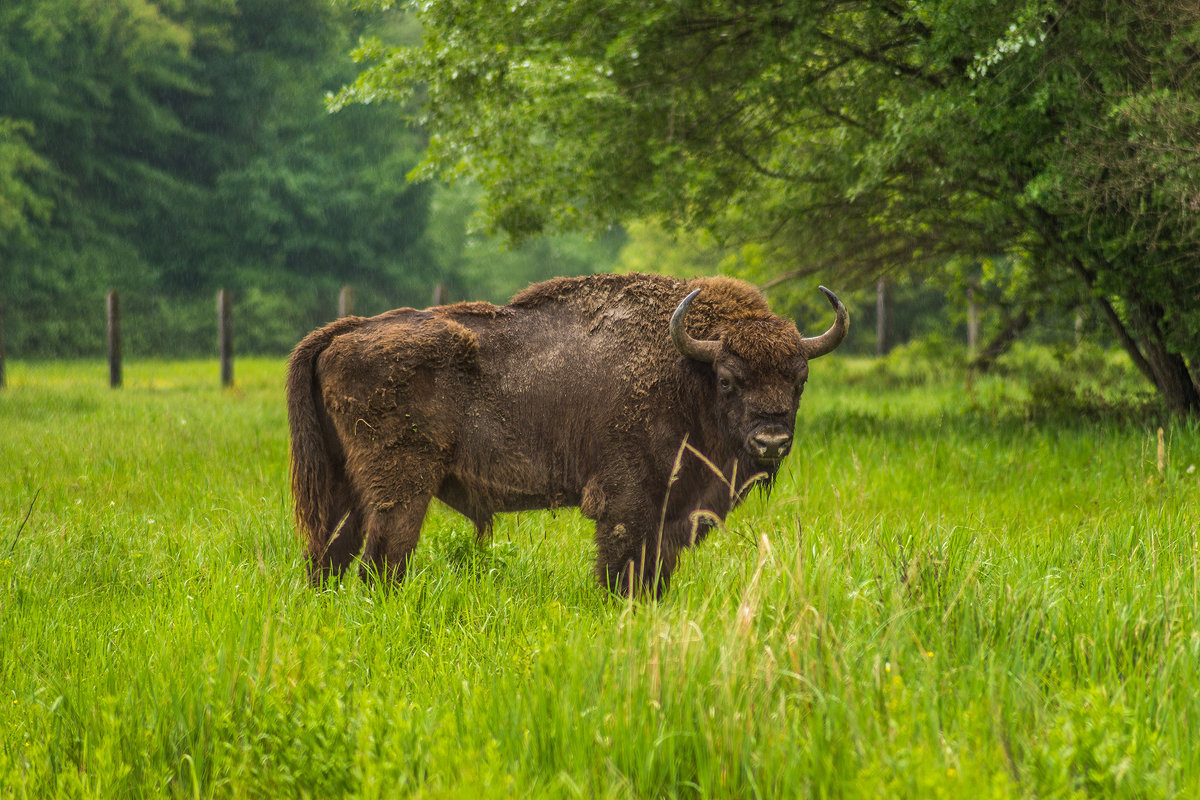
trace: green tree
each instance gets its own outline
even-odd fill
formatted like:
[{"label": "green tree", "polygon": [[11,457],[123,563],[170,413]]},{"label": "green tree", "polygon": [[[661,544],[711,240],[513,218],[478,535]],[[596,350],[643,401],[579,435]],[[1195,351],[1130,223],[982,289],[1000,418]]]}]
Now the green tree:
[{"label": "green tree", "polygon": [[482,229],[479,211],[480,193],[478,186],[465,181],[453,186],[436,185],[426,233],[433,261],[440,272],[438,282],[447,291],[447,299],[480,299],[502,303],[529,284],[557,276],[589,274],[613,266],[625,238],[624,230],[613,228],[593,237],[579,232],[550,235],[519,243],[508,242]]},{"label": "green tree", "polygon": [[0,116],[0,234],[8,236],[26,234],[31,220],[43,216],[47,210],[47,203],[30,184],[30,177],[45,169],[45,163],[29,145],[28,138],[31,132],[31,125]]},{"label": "green tree", "polygon": [[1171,408],[1200,414],[1200,293],[1199,163],[1194,144],[1200,140],[1200,10],[1185,0],[1083,3],[1049,0],[849,0],[633,2],[543,0],[502,6],[473,0],[439,0],[414,5],[426,35],[420,44],[392,49],[369,41],[357,53],[369,66],[338,102],[425,98],[420,120],[432,134],[423,174],[470,175],[484,185],[491,223],[519,238],[548,228],[603,227],[619,220],[660,215],[734,239],[756,241],[773,255],[776,274],[792,269],[869,273],[899,269],[921,274],[1001,256],[1016,258],[1045,297],[1086,295]]},{"label": "green tree", "polygon": [[324,107],[325,94],[354,76],[346,51],[364,30],[401,40],[406,24],[399,14],[362,14],[315,0],[31,0],[0,9],[0,293],[9,308],[9,352],[25,356],[95,354],[103,348],[102,296],[109,287],[123,291],[128,350],[138,354],[210,351],[213,337],[212,293],[219,285],[233,290],[237,307],[239,350],[285,350],[305,331],[333,315],[337,285],[355,283],[360,311],[426,299],[436,271],[423,240],[431,189],[405,181],[425,145],[421,133],[402,126],[403,108],[363,109],[331,116]]}]

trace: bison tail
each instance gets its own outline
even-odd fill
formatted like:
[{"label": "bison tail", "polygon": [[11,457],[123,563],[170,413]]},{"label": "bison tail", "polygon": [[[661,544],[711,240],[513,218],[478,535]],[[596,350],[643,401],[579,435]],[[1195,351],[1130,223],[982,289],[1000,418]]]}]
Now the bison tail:
[{"label": "bison tail", "polygon": [[305,536],[310,564],[310,576],[315,582],[321,578],[322,567],[336,527],[350,510],[350,496],[344,468],[342,449],[322,401],[316,373],[316,360],[334,338],[362,323],[360,318],[347,316],[309,334],[295,348],[289,359],[286,386],[291,458],[291,480],[298,530]]}]

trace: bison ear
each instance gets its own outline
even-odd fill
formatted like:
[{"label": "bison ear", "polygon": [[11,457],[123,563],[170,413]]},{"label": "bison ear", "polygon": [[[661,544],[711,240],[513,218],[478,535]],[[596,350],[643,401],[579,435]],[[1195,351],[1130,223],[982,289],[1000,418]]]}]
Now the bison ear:
[{"label": "bison ear", "polygon": [[801,346],[807,358],[812,359],[828,354],[838,347],[848,333],[849,323],[849,317],[846,308],[832,291],[823,286],[818,288],[826,295],[835,311],[835,320],[832,326],[823,334],[813,337],[802,338]]},{"label": "bison ear", "polygon": [[721,345],[719,340],[698,340],[693,338],[686,332],[685,319],[689,305],[703,289],[696,289],[687,295],[680,303],[672,315],[669,327],[670,336],[677,350],[683,355],[691,359],[710,364],[714,362],[719,352]]}]

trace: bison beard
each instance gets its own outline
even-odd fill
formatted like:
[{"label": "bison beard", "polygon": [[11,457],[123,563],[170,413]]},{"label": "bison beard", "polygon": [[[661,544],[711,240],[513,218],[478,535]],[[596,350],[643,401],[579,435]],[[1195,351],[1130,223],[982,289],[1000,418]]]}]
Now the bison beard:
[{"label": "bison beard", "polygon": [[752,475],[761,475],[768,488],[789,448],[809,360],[836,349],[848,330],[847,310],[822,286],[836,312],[835,324],[823,335],[804,339],[791,322],[771,314],[761,293],[749,284],[725,278],[675,279],[635,274],[556,279],[525,289],[506,306],[467,302],[421,311],[405,308],[371,318],[346,317],[309,334],[292,353],[286,382],[297,523],[306,536],[310,576],[315,585],[344,572],[361,552],[363,575],[402,579],[431,499],[436,497],[474,522],[478,537],[489,537],[494,513],[578,505],[596,524],[596,572],[603,585],[618,593],[665,592],[679,553],[739,502]]}]

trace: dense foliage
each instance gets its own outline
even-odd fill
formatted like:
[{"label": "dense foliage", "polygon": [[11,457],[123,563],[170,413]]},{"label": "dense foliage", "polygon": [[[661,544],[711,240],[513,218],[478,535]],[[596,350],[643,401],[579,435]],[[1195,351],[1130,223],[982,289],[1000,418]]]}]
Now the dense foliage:
[{"label": "dense foliage", "polygon": [[[509,260],[510,281],[496,280],[468,247],[475,236],[467,213],[435,213],[433,186],[405,180],[424,148],[423,133],[405,124],[403,107],[352,108],[330,115],[324,97],[354,75],[347,51],[364,32],[402,43],[418,36],[411,22],[400,14],[356,12],[321,0],[71,0],[32,0],[0,8],[0,303],[5,305],[7,351],[17,357],[103,353],[104,295],[112,287],[122,292],[127,352],[137,355],[211,352],[215,335],[214,298],[218,286],[233,291],[238,350],[285,352],[304,332],[336,314],[338,287],[347,282],[355,286],[357,311],[373,313],[398,304],[428,304],[437,283],[457,287],[458,296],[486,294],[500,300],[573,246],[588,252],[562,268],[588,272],[614,248],[548,242],[538,253],[492,254]],[[490,278],[485,292],[474,286],[479,275]]]},{"label": "dense foliage", "polygon": [[104,291],[113,287],[123,292],[130,350],[166,352],[202,348],[212,337],[213,292],[222,285],[233,290],[242,311],[241,344],[250,349],[293,337],[297,318],[311,323],[330,313],[340,281],[427,295],[434,278],[420,241],[427,215],[427,190],[404,182],[423,144],[398,124],[399,109],[330,116],[323,110],[323,92],[347,77],[343,50],[371,19],[335,10],[322,0],[205,0],[183,3],[140,0],[36,1],[7,5],[0,13],[0,63],[4,86],[0,101],[0,227],[1,297],[9,307],[7,336],[10,352],[27,355],[96,353],[102,345]]},{"label": "dense foliage", "polygon": [[696,0],[680,3],[541,0],[498,6],[477,0],[419,3],[423,42],[395,49],[368,42],[358,56],[372,65],[339,101],[424,98],[422,120],[432,133],[425,173],[474,176],[483,183],[493,224],[519,237],[554,227],[605,226],[616,220],[657,216],[711,228],[724,237],[755,240],[772,251],[770,272],[977,272],[984,261],[1009,267],[999,284],[1018,302],[1089,303],[1173,409],[1200,413],[1200,228],[1195,211],[1200,191],[1200,79],[1200,10],[1184,0],[1084,3],[1031,0],[974,0],[951,3],[922,0],[790,0],[767,3]]}]

